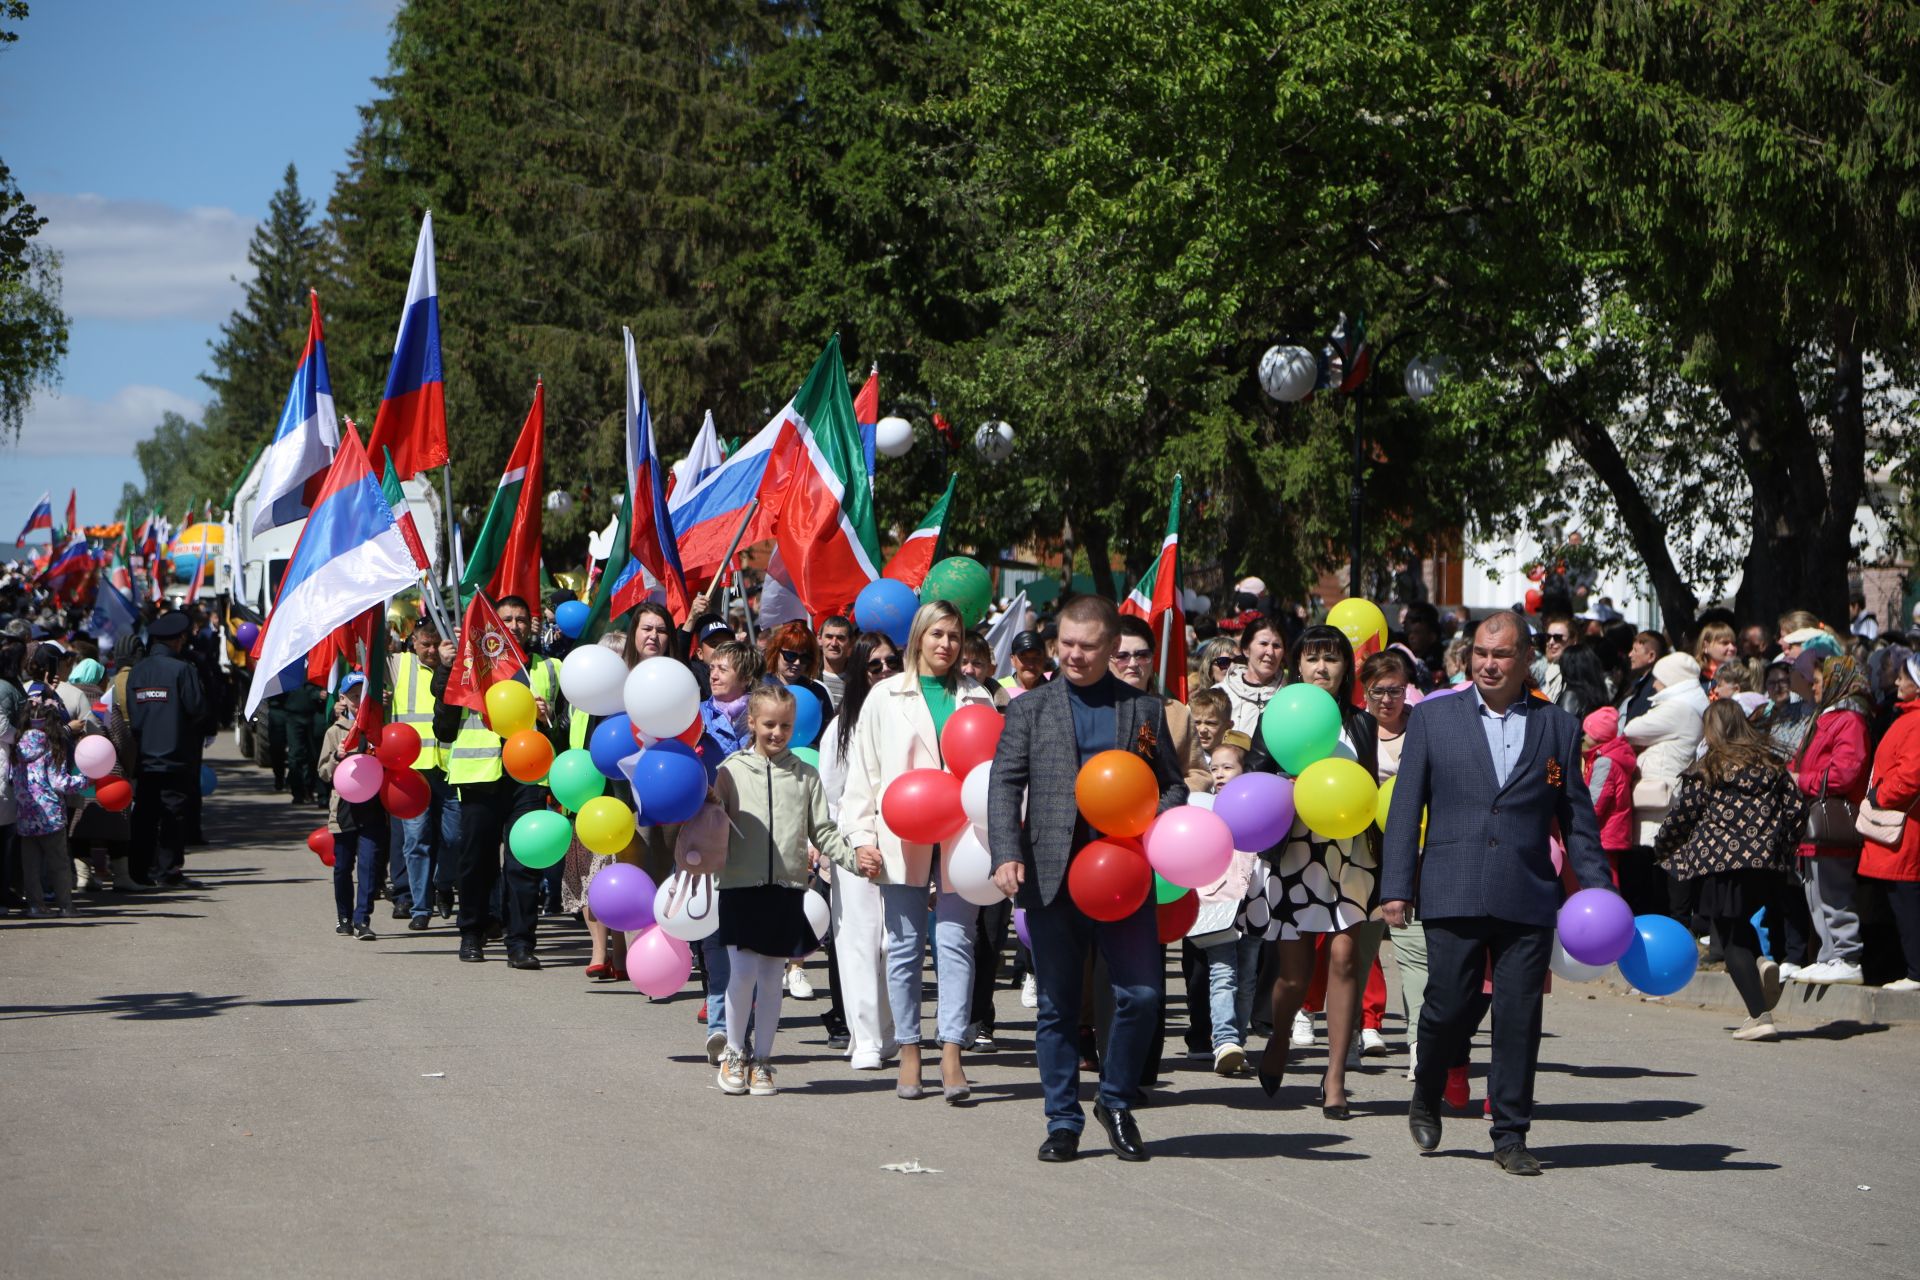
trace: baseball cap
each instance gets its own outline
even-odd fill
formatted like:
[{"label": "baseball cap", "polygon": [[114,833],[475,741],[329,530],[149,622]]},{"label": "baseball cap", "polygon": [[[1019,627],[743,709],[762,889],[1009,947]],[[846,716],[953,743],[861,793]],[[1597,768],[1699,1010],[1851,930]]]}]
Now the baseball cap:
[{"label": "baseball cap", "polygon": [[1032,630],[1025,630],[1016,634],[1011,643],[1011,653],[1018,654],[1044,650],[1045,644],[1043,637],[1039,632]]},{"label": "baseball cap", "polygon": [[363,673],[356,671],[348,673],[342,680],[339,687],[341,693],[348,692],[365,684],[366,680]]},{"label": "baseball cap", "polygon": [[716,618],[704,624],[699,630],[698,639],[700,643],[705,644],[716,638],[723,639],[733,639],[733,629],[726,623]]}]

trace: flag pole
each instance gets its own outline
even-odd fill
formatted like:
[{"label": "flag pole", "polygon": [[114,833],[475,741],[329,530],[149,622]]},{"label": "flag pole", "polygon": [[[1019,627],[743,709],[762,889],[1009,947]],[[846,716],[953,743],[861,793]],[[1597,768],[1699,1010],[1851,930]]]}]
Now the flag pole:
[{"label": "flag pole", "polygon": [[[760,504],[760,499],[756,496],[750,502],[729,544],[722,562],[719,581],[722,587],[722,621],[726,618],[725,602],[730,592],[731,582],[734,576],[734,557],[740,542]],[[754,628],[751,608],[747,606],[743,592],[741,597],[747,625],[749,642],[754,640]]]},{"label": "flag pole", "polygon": [[451,464],[450,459],[442,468],[443,507],[445,515],[448,556],[448,564],[453,567],[456,580],[464,577],[464,565],[460,561],[454,537],[454,525],[456,517],[452,502],[450,484]]}]

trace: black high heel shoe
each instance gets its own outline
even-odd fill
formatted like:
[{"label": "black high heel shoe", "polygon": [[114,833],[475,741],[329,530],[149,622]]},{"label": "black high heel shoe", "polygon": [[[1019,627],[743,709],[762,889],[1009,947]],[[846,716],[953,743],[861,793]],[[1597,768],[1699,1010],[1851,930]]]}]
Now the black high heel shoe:
[{"label": "black high heel shoe", "polygon": [[1268,1074],[1264,1068],[1265,1058],[1263,1053],[1260,1066],[1256,1068],[1258,1083],[1268,1098],[1275,1097],[1284,1077],[1285,1067],[1284,1060],[1279,1074]]}]

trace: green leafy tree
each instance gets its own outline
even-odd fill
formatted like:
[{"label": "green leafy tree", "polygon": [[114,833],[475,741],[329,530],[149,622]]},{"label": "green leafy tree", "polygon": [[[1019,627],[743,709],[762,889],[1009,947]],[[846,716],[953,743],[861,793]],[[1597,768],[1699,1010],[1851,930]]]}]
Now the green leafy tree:
[{"label": "green leafy tree", "polygon": [[[60,306],[60,255],[33,241],[47,221],[22,196],[7,166],[0,162],[0,439],[17,439],[34,390],[57,387],[60,365],[67,352],[67,318]],[[0,29],[0,49],[18,41],[19,33],[11,27],[29,15],[25,0],[5,0],[0,5]]]}]

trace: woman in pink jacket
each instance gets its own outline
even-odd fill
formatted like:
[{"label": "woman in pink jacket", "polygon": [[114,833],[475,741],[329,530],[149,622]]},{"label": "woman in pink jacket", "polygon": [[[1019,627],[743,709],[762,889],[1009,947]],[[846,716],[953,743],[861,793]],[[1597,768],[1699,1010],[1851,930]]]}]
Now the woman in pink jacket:
[{"label": "woman in pink jacket", "polygon": [[[1858,804],[1866,795],[1869,772],[1868,729],[1871,704],[1864,675],[1850,656],[1829,656],[1814,673],[1813,692],[1817,710],[1814,722],[1792,764],[1799,788],[1813,801],[1823,793]],[[1856,877],[1862,852],[1858,835],[1847,843],[1819,844],[1803,840],[1798,848],[1811,912],[1821,944],[1816,963],[1803,969],[1782,965],[1782,977],[1809,984],[1859,984],[1863,981],[1860,963],[1863,948],[1859,919],[1855,906]]]},{"label": "woman in pink jacket", "polygon": [[1896,923],[1906,964],[1904,977],[1886,985],[1888,990],[1920,991],[1920,821],[1912,815],[1920,796],[1920,713],[1920,655],[1909,656],[1895,676],[1896,717],[1875,752],[1868,797],[1879,810],[1881,838],[1868,837],[1859,864],[1859,874],[1882,882]]},{"label": "woman in pink jacket", "polygon": [[1638,769],[1635,748],[1619,733],[1617,709],[1603,706],[1583,719],[1584,777],[1594,802],[1602,848],[1611,864],[1615,886],[1619,884],[1620,857],[1634,846],[1635,828],[1632,793]]}]

